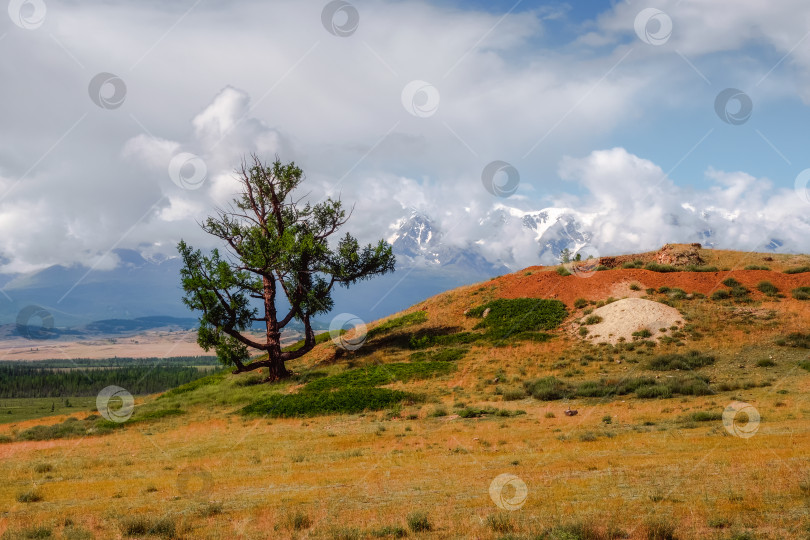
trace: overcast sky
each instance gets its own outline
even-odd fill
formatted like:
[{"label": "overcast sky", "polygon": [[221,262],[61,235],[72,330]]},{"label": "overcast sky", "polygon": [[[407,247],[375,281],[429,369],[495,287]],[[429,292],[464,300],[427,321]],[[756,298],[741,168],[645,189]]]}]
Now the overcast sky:
[{"label": "overcast sky", "polygon": [[[0,22],[0,272],[28,271],[53,264],[87,264],[102,270],[116,265],[111,248],[135,248],[150,256],[172,256],[179,238],[207,245],[195,222],[234,196],[233,169],[247,152],[298,163],[306,171],[312,200],[331,194],[357,205],[349,228],[366,242],[386,235],[387,228],[412,207],[429,214],[450,231],[447,242],[462,244],[480,238],[480,218],[498,203],[527,210],[562,205],[596,214],[594,242],[601,252],[636,251],[688,237],[708,211],[722,248],[761,249],[774,237],[784,242],[781,251],[810,251],[810,200],[806,192],[810,114],[810,5],[806,1],[694,0],[606,3],[351,1],[103,1],[12,0]],[[509,198],[494,196],[482,183],[482,170],[494,160],[509,163],[520,178]]]}]

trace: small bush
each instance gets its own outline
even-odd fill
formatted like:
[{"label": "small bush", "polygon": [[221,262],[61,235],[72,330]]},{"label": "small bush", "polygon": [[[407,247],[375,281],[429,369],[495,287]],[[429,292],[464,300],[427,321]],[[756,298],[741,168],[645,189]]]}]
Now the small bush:
[{"label": "small bush", "polygon": [[647,329],[643,329],[632,333],[632,336],[636,338],[640,338],[642,339],[647,338],[652,336],[652,333]]},{"label": "small bush", "polygon": [[734,278],[730,277],[722,281],[723,285],[724,285],[730,288],[738,287],[742,286],[742,284]]},{"label": "small bush", "polygon": [[407,522],[409,527],[412,532],[426,532],[431,531],[433,527],[426,513],[422,512],[413,512],[407,516]]},{"label": "small bush", "polygon": [[776,344],[780,346],[787,346],[795,348],[801,348],[810,349],[810,334],[805,334],[798,332],[794,332],[783,338],[776,339]]},{"label": "small bush", "polygon": [[586,325],[590,325],[597,324],[603,321],[602,317],[598,315],[590,315],[584,320],[583,324]]},{"label": "small bush", "polygon": [[570,276],[571,272],[566,268],[562,266],[556,268],[556,270],[557,274],[564,277],[566,276]]},{"label": "small bush", "polygon": [[775,285],[768,281],[762,281],[757,284],[757,289],[764,294],[768,296],[773,296],[777,294],[779,290]]},{"label": "small bush", "polygon": [[25,539],[45,539],[53,537],[53,533],[52,528],[45,526],[38,526],[26,529],[21,532],[21,537]]},{"label": "small bush", "polygon": [[503,391],[502,394],[504,401],[515,401],[523,399],[526,397],[526,393],[524,389],[518,388],[508,389]]},{"label": "small bush", "polygon": [[143,535],[157,536],[165,538],[172,538],[176,536],[176,526],[173,520],[169,517],[157,518],[151,518],[147,516],[133,516],[125,519],[122,523],[123,532],[125,536],[145,536]]},{"label": "small bush", "polygon": [[725,300],[731,298],[731,293],[727,290],[722,289],[713,292],[710,298],[715,301],[720,300]]},{"label": "small bush", "polygon": [[770,271],[770,267],[762,265],[747,265],[744,270],[761,270]]},{"label": "small bush", "polygon": [[393,525],[388,525],[371,531],[370,533],[372,537],[379,538],[404,538],[408,536],[407,530],[401,526]]},{"label": "small bush", "polygon": [[720,270],[715,266],[706,266],[688,265],[685,267],[685,271],[690,272],[717,272]]},{"label": "small bush", "polygon": [[574,302],[574,307],[577,309],[581,309],[587,306],[588,305],[588,301],[583,298],[577,298]]},{"label": "small bush", "polygon": [[722,420],[722,413],[714,411],[698,411],[689,414],[684,417],[681,421],[697,422],[701,422],[718,421]]},{"label": "small bush", "polygon": [[683,354],[670,354],[657,356],[649,361],[648,365],[648,369],[659,371],[684,370],[692,370],[714,364],[715,360],[713,356],[704,355],[698,351],[694,350]]},{"label": "small bush", "polygon": [[647,540],[676,540],[675,529],[675,525],[668,521],[654,520],[649,520],[646,525],[646,534]]},{"label": "small bush", "polygon": [[568,395],[568,389],[566,384],[553,376],[549,376],[533,381],[525,381],[524,386],[528,394],[537,399],[545,401],[549,401],[561,399]]},{"label": "small bush", "polygon": [[16,497],[17,502],[24,503],[28,503],[39,502],[43,500],[43,496],[36,490],[34,489],[32,490],[26,491],[18,494]]},{"label": "small bush", "polygon": [[633,283],[629,285],[630,290],[637,291],[641,290],[641,286],[635,283]]},{"label": "small bush", "polygon": [[800,267],[796,267],[789,269],[784,270],[784,273],[789,274],[794,274],[810,272],[810,266],[802,266]]},{"label": "small bush", "polygon": [[663,273],[675,272],[680,271],[675,267],[670,265],[666,265],[652,262],[646,265],[644,269],[656,272]]},{"label": "small bush", "polygon": [[802,286],[792,290],[791,293],[794,299],[801,300],[810,300],[810,287],[806,286]]},{"label": "small bush", "polygon": [[757,366],[760,367],[766,368],[775,366],[776,364],[772,359],[768,358],[764,359],[762,359],[757,362]]},{"label": "small bush", "polygon": [[351,414],[358,413],[368,410],[380,410],[388,408],[405,401],[419,401],[418,396],[395,390],[378,388],[359,387],[355,388],[342,388],[335,391],[313,392],[303,391],[296,394],[273,394],[249,405],[239,411],[245,415],[256,415],[272,417],[301,417],[331,414]]},{"label": "small bush", "polygon": [[427,321],[427,313],[424,311],[417,311],[412,313],[391,319],[375,327],[368,331],[367,336],[369,339],[375,336],[391,332],[393,330],[422,323]]}]

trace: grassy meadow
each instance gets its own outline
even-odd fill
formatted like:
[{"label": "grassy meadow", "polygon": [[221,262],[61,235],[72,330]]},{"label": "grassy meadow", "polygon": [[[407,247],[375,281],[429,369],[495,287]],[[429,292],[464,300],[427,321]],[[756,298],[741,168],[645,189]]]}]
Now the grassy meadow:
[{"label": "grassy meadow", "polygon": [[[2,538],[446,538],[596,540],[621,538],[653,540],[705,538],[722,540],[810,538],[810,302],[791,292],[810,283],[810,272],[783,272],[801,266],[802,260],[769,261],[769,269],[722,270],[762,264],[761,255],[717,251],[711,272],[672,272],[633,267],[604,270],[586,278],[538,267],[442,294],[370,326],[364,346],[350,353],[324,338],[311,354],[289,365],[296,375],[282,383],[266,384],[258,373],[234,375],[222,370],[164,393],[138,397],[132,419],[113,426],[85,408],[31,421],[22,417],[0,425],[0,503],[5,510],[0,520]],[[641,335],[616,345],[595,345],[579,339],[578,331],[594,308],[627,295],[669,304],[681,312],[686,323],[654,342]],[[751,404],[727,427],[723,413],[731,403]]]}]

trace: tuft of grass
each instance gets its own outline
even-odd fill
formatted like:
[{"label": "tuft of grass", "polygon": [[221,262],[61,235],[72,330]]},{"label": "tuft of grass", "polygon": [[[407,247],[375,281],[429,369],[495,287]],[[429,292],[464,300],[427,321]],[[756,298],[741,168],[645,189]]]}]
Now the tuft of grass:
[{"label": "tuft of grass", "polygon": [[125,536],[135,537],[148,535],[151,536],[157,536],[163,538],[174,538],[176,535],[176,526],[174,521],[169,517],[161,517],[155,518],[147,516],[133,516],[124,519],[122,522],[122,529]]},{"label": "tuft of grass", "polygon": [[583,324],[586,325],[590,325],[597,324],[603,321],[602,317],[598,315],[590,315],[584,320]]},{"label": "tuft of grass", "polygon": [[553,376],[546,377],[523,383],[527,392],[537,400],[548,401],[577,397],[595,397],[604,398],[634,394],[641,399],[667,398],[677,395],[710,395],[714,393],[708,384],[709,378],[697,374],[664,380],[660,380],[650,377],[605,378],[597,381],[587,381],[577,384],[567,384]]},{"label": "tuft of grass", "polygon": [[631,333],[634,338],[638,338],[643,339],[648,338],[652,336],[652,334],[647,328]]},{"label": "tuft of grass", "polygon": [[19,493],[16,497],[17,502],[24,503],[28,503],[39,502],[43,500],[43,497],[39,491],[34,489]]},{"label": "tuft of grass", "polygon": [[28,539],[45,539],[53,537],[53,531],[51,527],[41,525],[26,529],[21,532],[21,538]]},{"label": "tuft of grass", "polygon": [[731,298],[731,292],[725,289],[721,289],[713,292],[710,298],[715,301],[720,300],[725,300]]},{"label": "tuft of grass", "polygon": [[408,358],[413,362],[429,361],[436,362],[453,362],[459,360],[465,356],[468,351],[464,349],[452,348],[444,348],[434,351],[423,351],[412,353]]},{"label": "tuft of grass", "polygon": [[396,525],[389,525],[370,531],[370,536],[377,538],[404,538],[408,536],[408,533],[406,529],[400,526]]},{"label": "tuft of grass", "polygon": [[714,356],[705,355],[698,351],[693,350],[683,354],[678,354],[674,353],[670,354],[656,356],[648,362],[648,369],[659,371],[686,370],[692,370],[714,364],[715,360]]},{"label": "tuft of grass", "polygon": [[703,422],[718,421],[722,420],[722,413],[714,411],[697,411],[689,414],[682,418],[681,421],[688,422]]},{"label": "tuft of grass", "polygon": [[645,267],[646,270],[662,273],[667,273],[680,271],[677,268],[671,265],[659,264],[660,263],[649,262]]},{"label": "tuft of grass", "polygon": [[647,540],[677,540],[675,525],[666,520],[652,519],[646,522],[646,536]]},{"label": "tuft of grass", "polygon": [[758,367],[764,367],[762,368],[772,367],[776,365],[776,362],[769,358],[765,358],[758,361],[757,364]]},{"label": "tuft of grass", "polygon": [[570,276],[571,272],[566,268],[562,266],[560,266],[556,268],[556,270],[557,274],[564,277],[566,276]]},{"label": "tuft of grass", "polygon": [[787,346],[795,348],[801,348],[810,349],[810,333],[806,334],[799,332],[794,332],[783,338],[778,338],[775,343],[780,346]]},{"label": "tuft of grass", "polygon": [[588,301],[583,298],[577,298],[574,302],[573,306],[577,309],[581,309],[587,306],[588,305]]},{"label": "tuft of grass", "polygon": [[312,521],[309,516],[304,513],[299,511],[293,515],[288,518],[288,523],[290,528],[294,530],[304,530],[309,529],[312,525]]},{"label": "tuft of grass", "polygon": [[412,532],[416,533],[421,532],[430,532],[433,528],[428,516],[425,512],[418,511],[410,513],[407,517],[408,526]]},{"label": "tuft of grass", "polygon": [[739,281],[732,277],[730,277],[722,281],[723,285],[724,285],[730,288],[739,287],[743,286],[742,285]]},{"label": "tuft of grass", "polygon": [[791,291],[791,295],[792,295],[794,299],[801,300],[810,300],[810,286],[801,286]]},{"label": "tuft of grass", "polygon": [[763,265],[748,265],[743,269],[748,270],[760,270],[771,271],[770,267]]},{"label": "tuft of grass", "polygon": [[498,513],[489,515],[486,520],[487,526],[495,532],[500,533],[508,533],[514,531],[515,527],[510,515],[506,512],[500,512]]},{"label": "tuft of grass", "polygon": [[757,285],[757,289],[764,294],[768,296],[774,296],[780,291],[774,284],[769,281],[760,281]]},{"label": "tuft of grass", "polygon": [[426,322],[428,320],[426,311],[415,311],[415,312],[391,319],[369,330],[367,334],[367,338],[372,338],[376,336],[391,332],[393,330]]},{"label": "tuft of grass", "polygon": [[794,274],[810,272],[810,266],[799,266],[801,267],[796,267],[784,270],[785,275],[786,274]]}]

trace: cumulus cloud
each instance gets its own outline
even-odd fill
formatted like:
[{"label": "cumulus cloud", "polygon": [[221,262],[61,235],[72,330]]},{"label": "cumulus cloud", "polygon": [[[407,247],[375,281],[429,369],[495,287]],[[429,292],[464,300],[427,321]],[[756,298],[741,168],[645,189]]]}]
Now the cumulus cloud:
[{"label": "cumulus cloud", "polygon": [[[662,47],[645,46],[635,36],[632,23],[639,7],[621,2],[581,24],[568,20],[566,8],[521,8],[508,15],[418,1],[358,4],[362,20],[355,35],[339,39],[321,26],[321,3],[240,1],[228,4],[200,3],[187,14],[175,5],[98,0],[49,11],[42,28],[30,32],[7,24],[0,54],[0,95],[7,106],[0,134],[0,272],[18,272],[62,263],[108,268],[116,262],[106,254],[114,247],[131,247],[155,257],[172,255],[179,237],[205,246],[196,222],[235,195],[232,171],[249,152],[296,161],[308,174],[305,193],[315,200],[334,195],[355,206],[351,225],[363,242],[375,240],[410,207],[428,213],[445,229],[447,242],[460,247],[480,240],[487,256],[531,261],[533,238],[512,221],[498,229],[485,221],[498,201],[481,186],[481,170],[492,160],[507,160],[521,170],[521,188],[509,203],[527,210],[553,205],[588,209],[605,249],[622,250],[685,236],[687,230],[711,227],[728,248],[755,244],[755,221],[791,229],[779,233],[786,249],[806,249],[806,223],[783,178],[733,172],[745,167],[727,165],[745,152],[728,143],[715,158],[690,156],[707,175],[695,180],[708,186],[694,193],[663,172],[665,159],[634,149],[628,133],[656,131],[661,153],[675,160],[698,139],[687,119],[678,124],[681,109],[712,119],[712,98],[728,78],[752,82],[778,66],[758,88],[757,111],[769,96],[804,96],[810,49],[799,44],[810,8],[801,3],[662,1],[675,26],[671,40]],[[88,81],[100,71],[116,73],[127,85],[126,99],[118,109],[101,109],[88,98]],[[430,82],[442,98],[437,111],[427,119],[414,116],[401,105],[402,88],[415,79]],[[207,168],[205,181],[196,190],[184,190],[169,178],[169,162],[181,152],[199,156]],[[678,54],[684,55],[708,74],[712,84],[707,86]],[[666,110],[674,110],[666,124],[659,121]],[[770,153],[752,129],[747,132]]]}]

